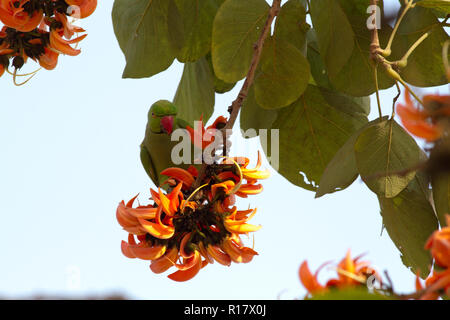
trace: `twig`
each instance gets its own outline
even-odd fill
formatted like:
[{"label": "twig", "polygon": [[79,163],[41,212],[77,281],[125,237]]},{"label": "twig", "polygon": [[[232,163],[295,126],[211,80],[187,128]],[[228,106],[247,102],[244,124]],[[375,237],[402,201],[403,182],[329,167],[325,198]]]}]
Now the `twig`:
[{"label": "twig", "polygon": [[381,119],[383,115],[382,114],[381,104],[379,92],[378,77],[378,64],[375,64],[373,69],[375,86],[376,92],[377,103],[379,115],[380,120]]},{"label": "twig", "polygon": [[398,92],[396,96],[393,99],[393,104],[391,118],[394,118],[395,114],[395,105],[401,94],[401,91],[400,86],[399,86],[397,81],[395,81],[395,84]]},{"label": "twig", "polygon": [[[383,66],[390,77],[399,82],[408,90],[421,105],[423,105],[422,100],[416,95],[393,67],[397,67],[400,65],[397,63],[390,62],[382,55],[386,55],[386,50],[381,50],[380,46],[377,28],[373,28],[372,33],[372,40],[370,46],[370,56],[373,62],[377,65]],[[408,57],[417,46],[425,40],[428,35],[427,36],[423,36],[412,46],[412,50],[408,50],[406,57]],[[404,15],[409,8],[414,6],[411,0],[406,0],[406,6],[401,17]],[[377,6],[378,0],[371,0],[371,5]],[[391,37],[393,40],[394,31]],[[401,24],[398,20],[396,24]]]},{"label": "twig", "polygon": [[384,57],[390,56],[391,52],[391,47],[396,34],[400,25],[400,24],[404,17],[407,11],[414,6],[412,0],[405,0],[405,7],[397,21],[392,32],[388,41],[388,43],[385,49],[380,52]]},{"label": "twig", "polygon": [[[254,52],[246,78],[240,91],[236,99],[234,100],[229,108],[230,116],[225,126],[221,131],[224,138],[223,156],[227,156],[228,152],[228,148],[226,146],[226,134],[227,130],[231,130],[233,128],[238,116],[244,100],[246,99],[249,90],[254,81],[256,70],[259,64],[264,43],[268,35],[273,21],[280,11],[281,4],[281,0],[273,0],[267,19],[259,37],[254,47]],[[203,163],[196,181],[193,186],[194,189],[199,186],[206,172],[207,164]]]},{"label": "twig", "polygon": [[232,104],[230,108],[230,117],[226,125],[223,130],[232,129],[236,120],[243,102],[247,96],[249,88],[253,83],[255,75],[256,70],[260,60],[263,47],[265,40],[269,33],[271,25],[274,19],[278,15],[280,8],[281,0],[273,0],[273,3],[266,21],[259,38],[257,42],[254,47],[254,52],[251,63],[250,67],[243,85],[236,99]]}]

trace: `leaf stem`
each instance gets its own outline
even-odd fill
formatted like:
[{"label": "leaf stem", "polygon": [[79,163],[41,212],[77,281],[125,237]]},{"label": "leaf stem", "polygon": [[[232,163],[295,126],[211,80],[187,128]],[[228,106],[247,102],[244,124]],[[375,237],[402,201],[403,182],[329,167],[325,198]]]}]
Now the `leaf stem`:
[{"label": "leaf stem", "polygon": [[444,43],[442,53],[443,59],[444,69],[445,67],[447,77],[450,82],[450,64],[448,58],[450,42],[450,40],[448,40]]},{"label": "leaf stem", "polygon": [[406,67],[408,60],[409,57],[414,51],[423,41],[427,39],[430,34],[431,34],[432,30],[430,30],[424,34],[412,45],[401,59],[391,63],[396,65],[402,68]]},{"label": "leaf stem", "polygon": [[374,79],[376,91],[377,104],[379,113],[379,118],[382,118],[383,115],[382,114],[381,104],[379,92],[378,77],[377,68],[378,70],[378,64],[375,64],[373,69],[374,71]]},{"label": "leaf stem", "polygon": [[414,97],[422,106],[424,105],[423,101],[418,97],[405,81],[400,77],[399,76],[398,80]]},{"label": "leaf stem", "polygon": [[393,30],[388,41],[388,43],[385,49],[380,51],[381,54],[386,57],[390,56],[392,52],[391,48],[396,34],[403,19],[407,12],[410,8],[414,7],[413,0],[405,0],[405,7],[402,12],[400,16],[397,20]]},{"label": "leaf stem", "polygon": [[391,119],[393,119],[395,115],[395,105],[401,94],[401,90],[399,84],[398,86],[398,81],[395,81],[395,84],[398,91],[397,95],[393,98],[393,103],[392,110]]}]

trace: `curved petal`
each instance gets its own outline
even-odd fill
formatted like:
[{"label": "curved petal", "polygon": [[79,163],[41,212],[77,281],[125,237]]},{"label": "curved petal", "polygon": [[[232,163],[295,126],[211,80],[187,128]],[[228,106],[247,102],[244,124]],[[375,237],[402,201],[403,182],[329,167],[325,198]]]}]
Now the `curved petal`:
[{"label": "curved petal", "polygon": [[191,279],[196,276],[203,266],[202,260],[199,252],[197,250],[195,254],[192,258],[190,258],[188,263],[191,267],[187,269],[181,270],[179,270],[169,275],[168,274],[168,278],[174,281],[181,282],[187,281]]},{"label": "curved petal", "polygon": [[224,265],[225,266],[230,266],[231,264],[231,259],[229,255],[225,253],[217,247],[212,245],[208,245],[206,249],[209,254],[220,264]]},{"label": "curved petal", "polygon": [[186,188],[190,188],[192,184],[193,184],[195,180],[191,173],[188,171],[181,168],[172,167],[164,170],[161,173],[161,175],[165,175],[173,178],[183,183],[183,184]]},{"label": "curved petal", "polygon": [[149,247],[138,245],[131,245],[127,248],[138,258],[144,260],[152,260],[157,259],[164,255],[166,248],[165,246],[155,246]]},{"label": "curved petal", "polygon": [[247,224],[229,225],[229,224],[226,220],[224,224],[227,230],[232,233],[242,234],[246,234],[250,232],[254,232],[259,230],[263,227],[261,225],[257,226],[258,225]]},{"label": "curved petal", "polygon": [[172,248],[164,255],[161,257],[157,259],[152,261],[150,265],[150,268],[154,273],[159,274],[164,272],[171,268],[171,267],[175,265],[175,261],[177,260],[178,252],[177,248]]},{"label": "curved petal", "polygon": [[121,243],[121,250],[125,257],[133,259],[136,258],[136,257],[133,252],[129,249],[129,244],[127,242],[123,241]]},{"label": "curved petal", "polygon": [[175,231],[174,227],[162,225],[162,224],[150,222],[144,219],[138,219],[139,222],[144,230],[145,230],[153,236],[160,239],[169,239],[173,236]]}]

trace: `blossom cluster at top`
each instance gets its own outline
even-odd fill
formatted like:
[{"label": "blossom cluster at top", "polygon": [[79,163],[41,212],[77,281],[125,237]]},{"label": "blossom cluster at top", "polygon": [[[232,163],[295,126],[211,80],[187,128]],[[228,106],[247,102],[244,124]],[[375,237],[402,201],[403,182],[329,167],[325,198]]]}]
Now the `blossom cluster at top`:
[{"label": "blossom cluster at top", "polygon": [[[263,188],[257,180],[269,178],[268,170],[260,170],[261,159],[258,153],[258,162],[254,169],[248,168],[249,158],[226,158],[222,161],[207,166],[205,172],[201,175],[193,165],[186,170],[181,168],[168,168],[160,173],[170,178],[157,190],[151,190],[153,203],[149,205],[133,207],[136,197],[132,199],[126,204],[122,201],[117,208],[116,215],[118,222],[128,234],[128,242],[122,241],[122,253],[129,258],[137,258],[151,261],[150,268],[154,273],[162,273],[173,267],[177,270],[167,276],[171,279],[180,282],[192,279],[204,267],[215,262],[228,267],[233,263],[249,263],[257,253],[254,249],[244,245],[241,236],[259,230],[260,226],[247,223],[256,213],[256,209],[239,210],[236,206],[236,197],[247,197],[261,192]],[[167,188],[167,193],[161,188]]]},{"label": "blossom cluster at top", "polygon": [[68,18],[82,19],[91,15],[97,7],[97,0],[0,0],[0,22],[4,24],[0,31],[0,78],[11,67],[15,70],[11,73],[16,81],[17,71],[30,59],[38,63],[43,68],[50,70],[55,68],[60,54],[75,56],[82,51],[72,46],[77,44],[88,35],[75,36],[86,31],[70,23]]}]

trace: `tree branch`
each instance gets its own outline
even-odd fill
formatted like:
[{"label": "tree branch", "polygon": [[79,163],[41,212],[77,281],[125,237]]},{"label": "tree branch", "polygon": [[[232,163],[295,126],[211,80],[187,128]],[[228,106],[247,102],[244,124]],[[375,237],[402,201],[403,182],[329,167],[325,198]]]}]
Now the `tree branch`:
[{"label": "tree branch", "polygon": [[230,117],[224,129],[232,129],[236,120],[243,102],[247,96],[249,89],[253,83],[255,75],[256,70],[260,60],[263,47],[265,40],[269,34],[271,25],[274,19],[278,15],[280,8],[281,0],[274,0],[267,19],[257,42],[254,47],[254,52],[251,63],[250,67],[243,85],[239,93],[237,98],[233,102],[229,109],[230,111]]},{"label": "tree branch", "polygon": [[[265,41],[270,32],[272,23],[280,10],[281,4],[281,0],[273,0],[273,2],[264,26],[258,39],[254,46],[254,53],[252,57],[251,64],[241,89],[236,99],[232,103],[228,110],[229,110],[230,116],[225,126],[221,131],[224,145],[223,150],[223,155],[227,156],[228,152],[227,143],[226,145],[227,130],[232,130],[236,121],[243,103],[247,96],[250,88],[254,81],[256,71],[259,64],[264,44]],[[198,187],[202,180],[206,172],[207,164],[203,163],[198,176],[194,184],[194,188]]]}]

